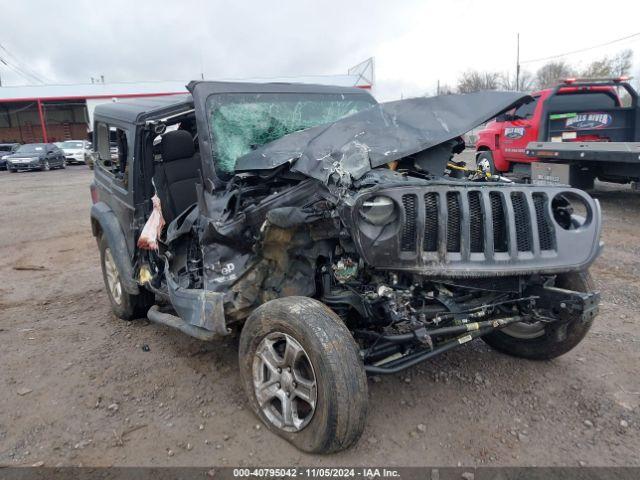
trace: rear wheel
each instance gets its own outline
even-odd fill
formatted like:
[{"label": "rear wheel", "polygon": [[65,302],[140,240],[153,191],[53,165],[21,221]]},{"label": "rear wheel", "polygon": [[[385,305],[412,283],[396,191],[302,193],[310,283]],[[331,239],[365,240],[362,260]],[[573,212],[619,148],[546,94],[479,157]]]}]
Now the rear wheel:
[{"label": "rear wheel", "polygon": [[345,449],[357,441],[363,431],[367,407],[367,390],[366,375],[353,338],[338,316],[321,303],[306,297],[286,297],[268,302],[254,311],[245,323],[240,337],[239,356],[241,378],[252,409],[271,430],[305,452],[328,453]]},{"label": "rear wheel", "polygon": [[139,295],[131,295],[124,289],[121,276],[109,245],[106,238],[102,236],[99,242],[100,255],[103,277],[107,292],[114,314],[124,320],[130,320],[136,318],[145,317],[148,310],[154,303],[154,296],[142,287]]},{"label": "rear wheel", "polygon": [[45,160],[45,161],[42,168],[45,171],[49,171],[50,169],[50,165],[48,160]]},{"label": "rear wheel", "polygon": [[[518,357],[536,360],[548,360],[563,355],[580,343],[590,328],[593,320],[583,321],[579,315],[565,323],[560,324],[536,322],[532,323],[518,322],[484,336],[483,340],[493,348],[503,353]],[[564,289],[582,292],[591,292],[595,290],[594,283],[589,273],[585,272],[574,272],[558,275],[556,279],[556,286]]]}]

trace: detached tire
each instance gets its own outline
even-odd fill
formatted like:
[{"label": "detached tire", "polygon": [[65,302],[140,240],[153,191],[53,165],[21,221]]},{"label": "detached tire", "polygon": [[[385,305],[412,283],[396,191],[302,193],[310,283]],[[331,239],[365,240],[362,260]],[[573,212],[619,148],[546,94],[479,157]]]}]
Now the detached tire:
[{"label": "detached tire", "polygon": [[[526,324],[516,323],[499,331],[494,332],[484,336],[483,340],[493,348],[503,353],[517,357],[535,360],[547,360],[555,358],[568,352],[581,342],[592,325],[593,318],[583,323],[580,317],[574,317],[566,325],[566,332],[564,325],[558,326],[551,324],[541,324],[541,328],[528,328]],[[556,286],[565,289],[581,292],[591,292],[595,290],[595,285],[588,271],[582,272],[572,272],[558,275],[556,279]]]},{"label": "detached tire", "polygon": [[150,292],[141,287],[139,295],[131,295],[125,291],[121,281],[121,275],[117,268],[107,240],[105,236],[101,236],[99,242],[99,246],[101,265],[104,281],[107,292],[114,314],[121,319],[128,320],[145,317],[148,310],[154,303],[154,295]]},{"label": "detached tire", "polygon": [[287,297],[270,301],[257,308],[248,318],[241,333],[239,347],[240,375],[251,407],[269,429],[303,451],[314,453],[331,453],[348,448],[358,440],[364,428],[368,401],[366,377],[356,344],[347,328],[337,315],[320,302],[306,297]]},{"label": "detached tire", "polygon": [[484,151],[480,151],[476,157],[476,168],[480,168],[482,166],[484,171],[488,171],[492,176],[498,173],[496,169],[493,157],[492,152],[487,150],[482,150]]}]

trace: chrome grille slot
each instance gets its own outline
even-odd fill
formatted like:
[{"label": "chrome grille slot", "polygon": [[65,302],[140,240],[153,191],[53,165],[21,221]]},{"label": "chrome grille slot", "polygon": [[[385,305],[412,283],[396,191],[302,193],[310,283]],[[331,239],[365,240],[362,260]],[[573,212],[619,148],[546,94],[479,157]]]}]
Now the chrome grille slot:
[{"label": "chrome grille slot", "polygon": [[447,192],[446,199],[447,197],[447,211],[448,215],[447,220],[447,252],[460,252],[461,242],[461,215],[462,215],[460,203],[460,192]]},{"label": "chrome grille slot", "polygon": [[405,221],[402,227],[401,246],[401,251],[406,252],[410,252],[415,251],[416,247],[417,225],[417,195],[413,194],[407,194],[402,196],[402,202],[405,213]]},{"label": "chrome grille slot", "polygon": [[547,214],[546,209],[548,200],[546,195],[543,193],[533,193],[532,196],[535,208],[537,222],[540,247],[541,250],[555,250],[555,238],[554,231]]},{"label": "chrome grille slot", "polygon": [[516,232],[517,251],[532,251],[531,224],[528,207],[525,195],[521,192],[512,192],[510,196],[513,208]]},{"label": "chrome grille slot", "polygon": [[508,238],[506,218],[504,205],[502,195],[497,192],[490,192],[490,198],[491,204],[493,229],[494,249],[495,252],[508,252]]},{"label": "chrome grille slot", "polygon": [[429,192],[424,195],[425,211],[425,228],[423,242],[423,250],[427,252],[436,252],[438,249],[438,223],[439,219],[438,210],[438,194],[435,192]]},{"label": "chrome grille slot", "polygon": [[480,253],[484,251],[484,217],[481,202],[481,195],[479,191],[471,191],[468,196],[469,201],[470,231],[470,251],[473,253]]}]

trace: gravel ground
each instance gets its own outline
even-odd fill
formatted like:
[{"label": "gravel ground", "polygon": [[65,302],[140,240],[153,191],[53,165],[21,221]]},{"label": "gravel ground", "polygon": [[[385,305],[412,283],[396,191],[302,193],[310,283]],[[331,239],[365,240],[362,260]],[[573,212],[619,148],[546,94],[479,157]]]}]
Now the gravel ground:
[{"label": "gravel ground", "polygon": [[551,362],[528,362],[495,353],[479,340],[397,376],[370,379],[370,409],[365,433],[354,449],[331,456],[307,456],[265,430],[249,410],[238,377],[236,340],[206,344],[147,321],[122,322],[111,314],[99,267],[98,250],[89,228],[89,184],[92,173],[82,165],[58,171],[12,174],[0,171],[0,461],[0,465],[230,465],[514,465],[640,465],[640,362],[640,339],[635,320],[640,288],[640,194],[614,185],[599,185],[597,194],[604,209],[606,250],[591,269],[603,297],[601,313],[586,339],[575,350]]}]

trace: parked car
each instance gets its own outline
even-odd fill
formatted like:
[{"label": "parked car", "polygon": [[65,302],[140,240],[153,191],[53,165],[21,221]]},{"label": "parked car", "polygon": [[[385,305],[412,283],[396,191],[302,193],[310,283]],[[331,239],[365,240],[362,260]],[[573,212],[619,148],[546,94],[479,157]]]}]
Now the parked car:
[{"label": "parked car", "polygon": [[69,140],[62,142],[58,145],[64,152],[67,164],[86,164],[90,153],[90,145],[88,141],[84,140]]},{"label": "parked car", "polygon": [[66,159],[63,151],[52,143],[34,143],[19,146],[15,152],[7,157],[7,169],[11,172],[16,172],[20,170],[49,170],[55,168],[66,168]]},{"label": "parked car", "polygon": [[[239,348],[240,376],[252,409],[268,428],[304,451],[327,453],[354,445],[364,429],[368,398],[366,374],[394,374],[480,337],[500,352],[528,359],[551,359],[572,350],[584,337],[597,314],[599,297],[587,270],[600,251],[600,205],[585,192],[565,186],[540,186],[498,182],[481,171],[466,172],[464,179],[450,176],[462,168],[451,157],[464,149],[463,133],[531,98],[518,93],[492,92],[411,99],[381,104],[362,89],[296,84],[251,84],[201,81],[188,84],[189,95],[98,105],[94,114],[94,138],[97,154],[92,191],[91,226],[97,241],[106,291],[114,313],[125,320],[142,316],[208,342],[240,329]],[[109,132],[115,132],[117,155],[113,160]]]},{"label": "parked car", "polygon": [[0,169],[6,170],[7,166],[7,161],[8,156],[15,152],[20,145],[19,143],[0,143]]},{"label": "parked car", "polygon": [[[640,181],[640,126],[637,121],[640,115],[637,93],[629,83],[620,78],[595,80],[568,79],[556,87],[534,92],[532,102],[519,106],[489,122],[479,134],[476,144],[477,163],[492,173],[512,172],[535,182],[548,183],[562,183],[585,189],[593,188],[595,177],[608,182],[624,183]],[[629,106],[623,106],[617,89],[625,91],[630,101]]]}]

